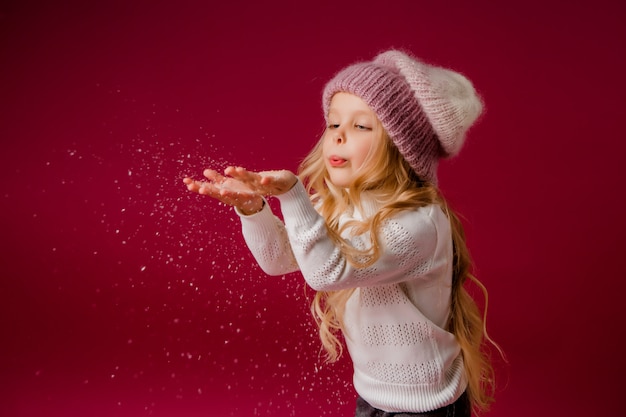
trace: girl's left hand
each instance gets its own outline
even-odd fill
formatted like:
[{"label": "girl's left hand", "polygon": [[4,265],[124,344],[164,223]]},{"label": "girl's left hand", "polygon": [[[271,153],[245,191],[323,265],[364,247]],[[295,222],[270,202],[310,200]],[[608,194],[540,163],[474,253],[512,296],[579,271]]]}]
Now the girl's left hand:
[{"label": "girl's left hand", "polygon": [[283,194],[291,189],[296,184],[298,180],[297,176],[288,170],[263,171],[258,173],[246,170],[244,167],[227,167],[224,172],[227,176],[231,177],[247,185],[253,191],[261,195],[278,195]]},{"label": "girl's left hand", "polygon": [[198,181],[188,177],[182,179],[190,191],[215,198],[225,204],[237,207],[242,213],[247,215],[255,213],[261,210],[264,204],[262,196],[253,190],[244,183],[234,178],[226,177],[213,170],[207,168],[204,172],[207,181]]},{"label": "girl's left hand", "polygon": [[208,181],[198,181],[188,177],[182,180],[190,191],[215,198],[225,204],[237,207],[241,212],[247,215],[255,213],[261,210],[264,204],[262,196],[283,194],[292,188],[296,183],[298,179],[293,173],[287,170],[274,171],[252,172],[240,167],[228,167],[222,175],[212,169],[205,169],[204,175]]}]

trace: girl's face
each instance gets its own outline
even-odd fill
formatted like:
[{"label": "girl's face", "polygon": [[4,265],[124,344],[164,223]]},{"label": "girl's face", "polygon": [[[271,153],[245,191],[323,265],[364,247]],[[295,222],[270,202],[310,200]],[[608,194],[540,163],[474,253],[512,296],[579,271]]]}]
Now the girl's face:
[{"label": "girl's face", "polygon": [[363,100],[356,96],[348,93],[339,92],[332,97],[327,118],[328,125],[324,134],[322,150],[326,168],[329,174],[331,182],[337,187],[346,188],[350,187],[357,176],[373,145],[377,140],[381,140],[382,126],[375,114]]}]

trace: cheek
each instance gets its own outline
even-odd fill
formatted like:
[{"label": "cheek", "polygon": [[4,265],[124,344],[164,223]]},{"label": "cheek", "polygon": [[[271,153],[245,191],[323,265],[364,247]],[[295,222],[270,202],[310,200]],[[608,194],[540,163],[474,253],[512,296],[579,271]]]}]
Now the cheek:
[{"label": "cheek", "polygon": [[357,160],[359,161],[359,165],[361,165],[367,158],[369,154],[372,147],[371,141],[367,143],[364,143],[360,144],[355,153],[358,155]]},{"label": "cheek", "polygon": [[326,151],[327,153],[331,141],[329,140],[328,139],[328,135],[326,134],[324,134],[322,138],[322,150],[324,155],[326,155]]}]

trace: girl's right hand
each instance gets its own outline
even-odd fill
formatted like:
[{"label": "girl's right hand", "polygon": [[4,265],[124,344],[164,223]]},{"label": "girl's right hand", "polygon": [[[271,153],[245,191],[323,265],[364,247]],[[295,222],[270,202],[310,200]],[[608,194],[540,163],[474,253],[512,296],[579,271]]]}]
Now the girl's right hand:
[{"label": "girl's right hand", "polygon": [[263,207],[264,201],[261,195],[243,182],[235,178],[224,176],[214,170],[206,169],[203,173],[208,181],[202,181],[194,180],[188,177],[182,179],[190,191],[215,198],[225,204],[235,207],[245,215],[250,215],[260,211]]}]

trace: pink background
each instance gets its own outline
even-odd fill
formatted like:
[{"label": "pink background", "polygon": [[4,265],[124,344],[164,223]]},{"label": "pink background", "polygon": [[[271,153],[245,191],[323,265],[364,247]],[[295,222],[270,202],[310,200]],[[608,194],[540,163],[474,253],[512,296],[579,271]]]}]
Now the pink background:
[{"label": "pink background", "polygon": [[264,277],[244,245],[232,211],[187,192],[180,179],[186,175],[199,176],[206,165],[221,168],[232,162],[254,169],[296,168],[323,129],[319,95],[324,84],[339,68],[390,47],[405,48],[431,62],[458,69],[474,80],[488,107],[459,157],[441,165],[441,188],[466,219],[468,238],[480,277],[490,290],[489,330],[508,355],[509,365],[498,362],[498,395],[490,416],[617,415],[623,394],[624,356],[624,203],[626,52],[625,8],[620,1],[554,2],[545,1],[495,2],[358,1],[351,4],[321,1],[242,2],[119,1],[61,2],[4,1],[0,7],[0,99],[2,259],[0,273],[0,415],[5,416],[321,416],[352,415],[354,401],[349,358],[334,366],[323,365],[308,305],[311,295],[298,275]]}]

